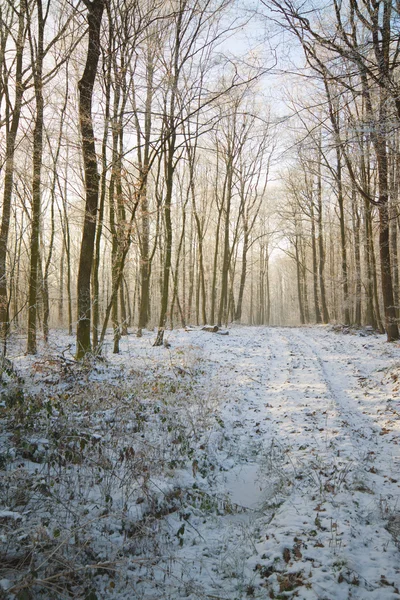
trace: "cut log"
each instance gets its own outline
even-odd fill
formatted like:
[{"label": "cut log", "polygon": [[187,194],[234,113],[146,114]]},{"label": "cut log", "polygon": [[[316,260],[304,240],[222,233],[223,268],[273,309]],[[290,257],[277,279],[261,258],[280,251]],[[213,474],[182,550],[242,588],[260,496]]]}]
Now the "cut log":
[{"label": "cut log", "polygon": [[219,335],[229,335],[229,331],[227,330],[218,330],[216,333]]},{"label": "cut log", "polygon": [[215,333],[219,331],[219,327],[217,325],[211,326],[213,325],[206,325],[202,327],[203,332],[204,331],[211,332]]}]

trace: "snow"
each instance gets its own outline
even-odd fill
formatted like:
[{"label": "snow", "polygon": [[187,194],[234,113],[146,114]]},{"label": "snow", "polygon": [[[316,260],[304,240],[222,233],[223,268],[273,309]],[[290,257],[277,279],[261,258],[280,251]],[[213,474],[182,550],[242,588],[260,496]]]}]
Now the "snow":
[{"label": "snow", "polygon": [[[13,438],[5,408],[0,414],[6,433],[0,436],[4,489],[0,494],[0,510],[20,515],[15,522],[0,522],[9,539],[0,548],[1,555],[22,553],[24,544],[46,557],[46,544],[58,545],[71,562],[80,560],[85,547],[85,565],[103,564],[103,570],[92,569],[90,588],[99,598],[188,599],[300,598],[306,600],[393,600],[400,597],[400,394],[400,345],[386,343],[384,337],[365,330],[344,332],[327,326],[293,328],[235,327],[224,337],[195,328],[166,332],[170,348],[153,348],[154,332],[147,332],[139,339],[132,335],[122,338],[120,355],[113,355],[111,336],[104,347],[104,361],[88,366],[63,363],[62,353],[72,342],[63,332],[54,332],[50,345],[34,358],[25,356],[18,340],[11,341],[14,363],[32,397],[41,397],[40,411],[31,413],[28,432],[18,430],[19,442]],[[0,574],[14,594],[26,573],[4,566]],[[86,579],[76,583],[75,597],[85,597],[89,590]],[[38,584],[34,591],[38,598],[53,597]]]},{"label": "snow", "polygon": [[16,512],[15,512],[8,510],[1,510],[0,513],[0,522],[3,522],[9,520],[18,520],[22,519],[22,515]]}]

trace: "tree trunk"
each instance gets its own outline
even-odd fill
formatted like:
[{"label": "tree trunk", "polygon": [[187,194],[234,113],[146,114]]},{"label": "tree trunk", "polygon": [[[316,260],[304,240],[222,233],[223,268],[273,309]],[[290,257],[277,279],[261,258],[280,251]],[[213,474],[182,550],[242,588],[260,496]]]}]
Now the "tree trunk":
[{"label": "tree trunk", "polygon": [[152,122],[152,106],[154,90],[153,87],[154,65],[152,49],[149,45],[147,60],[147,80],[146,101],[144,130],[144,142],[143,163],[141,167],[141,177],[144,181],[140,205],[141,214],[140,217],[141,224],[140,241],[140,279],[141,283],[140,294],[139,320],[138,325],[140,334],[143,328],[147,327],[150,317],[150,284],[152,257],[150,254],[150,232],[149,209],[148,192],[147,181],[149,169],[150,151],[150,141]]},{"label": "tree trunk", "polygon": [[[118,150],[118,142],[120,133],[118,123],[118,114],[120,102],[120,83],[118,78],[114,85],[114,102],[112,122],[112,169],[109,190],[109,218],[111,238],[111,273],[112,289],[116,285],[119,257],[119,220],[117,211],[115,210],[116,200],[116,196],[118,196],[118,179],[120,175],[120,160]],[[120,329],[118,319],[118,291],[114,297],[112,308],[111,317],[113,328],[113,334],[114,342],[113,353],[118,355],[119,351]]]},{"label": "tree trunk", "polygon": [[[379,117],[375,130],[370,133],[375,152],[376,158],[379,194],[378,204],[379,220],[379,240],[382,293],[385,317],[385,325],[388,341],[393,341],[399,339],[399,330],[396,318],[396,308],[394,304],[393,287],[391,268],[390,243],[389,236],[389,212],[388,208],[389,194],[389,179],[387,145],[387,103],[388,99],[384,89],[379,88]],[[361,75],[366,114],[373,121],[374,116],[372,102],[366,74],[362,70]],[[383,63],[379,67],[385,71],[385,58],[382,54]]]},{"label": "tree trunk", "polygon": [[161,306],[158,331],[154,346],[159,346],[163,345],[167,316],[171,265],[172,249],[172,230],[171,209],[173,185],[174,163],[173,165],[175,147],[176,133],[173,131],[170,139],[166,164],[166,194],[164,210],[165,228],[166,239],[165,242],[165,253],[163,271],[163,278]]},{"label": "tree trunk", "polygon": [[37,349],[36,336],[37,305],[38,293],[38,269],[40,248],[39,244],[41,201],[41,178],[43,147],[43,125],[44,111],[43,88],[43,54],[44,32],[44,19],[41,0],[36,0],[38,24],[36,55],[34,58],[32,45],[32,61],[35,61],[34,86],[35,90],[36,110],[35,126],[33,134],[33,168],[32,191],[32,207],[30,253],[29,288],[28,297],[28,327],[27,354],[36,354]]},{"label": "tree trunk", "polygon": [[318,240],[318,251],[319,255],[318,270],[320,292],[322,312],[322,320],[324,324],[329,323],[329,312],[327,306],[324,271],[325,265],[325,251],[324,244],[323,225],[322,202],[322,185],[321,162],[322,153],[321,148],[321,131],[320,133],[318,143],[317,170],[317,218]]},{"label": "tree trunk", "polygon": [[232,162],[232,156],[228,156],[227,165],[226,181],[225,185],[226,193],[224,194],[225,198],[224,217],[224,234],[223,249],[222,272],[221,290],[218,315],[218,326],[222,325],[223,320],[226,320],[227,316],[228,290],[228,278],[231,254],[229,240],[230,218],[232,194],[233,167]]},{"label": "tree trunk", "polygon": [[109,27],[109,40],[108,51],[105,80],[105,97],[104,124],[101,160],[102,168],[100,182],[100,197],[97,226],[95,238],[95,245],[92,280],[93,296],[92,300],[93,304],[93,314],[92,337],[94,350],[97,351],[99,342],[100,308],[99,281],[99,274],[101,255],[101,242],[103,226],[106,193],[108,164],[107,157],[107,150],[110,121],[111,72],[112,64],[112,50],[111,46],[112,34],[112,25],[110,20]]},{"label": "tree trunk", "polygon": [[216,287],[217,279],[217,271],[218,265],[220,229],[221,225],[222,213],[222,208],[218,210],[218,215],[216,232],[215,241],[214,254],[212,278],[211,295],[211,322],[214,324],[215,320],[216,298],[217,286]]},{"label": "tree trunk", "polygon": [[270,325],[271,311],[270,283],[269,270],[269,256],[268,245],[266,245],[265,250],[265,257],[264,262],[265,270],[264,274],[265,292],[265,311],[264,322],[266,325]]},{"label": "tree trunk", "polygon": [[[394,300],[391,267],[390,245],[389,232],[389,214],[388,203],[389,199],[388,190],[388,164],[387,155],[386,138],[378,134],[377,137],[376,147],[378,174],[379,190],[379,235],[380,255],[382,286],[382,291],[385,315],[385,325],[388,341],[393,341],[399,339],[399,331],[396,318],[396,310]],[[381,105],[380,112],[382,127],[384,127],[386,116],[386,109],[384,105],[384,99],[381,97]]]},{"label": "tree trunk", "polygon": [[311,198],[310,210],[311,230],[312,255],[313,277],[313,288],[314,302],[315,320],[318,325],[322,320],[319,306],[318,291],[318,277],[317,260],[316,237],[315,219],[314,208],[314,200],[315,199]]},{"label": "tree trunk", "polygon": [[[6,123],[5,173],[3,186],[3,203],[0,236],[0,333],[3,344],[3,352],[5,352],[6,346],[6,342],[9,329],[9,317],[7,281],[7,269],[6,264],[11,211],[11,205],[13,189],[14,171],[14,161],[16,146],[16,139],[20,120],[22,100],[24,91],[22,83],[23,59],[23,52],[25,36],[25,26],[26,2],[21,0],[19,8],[18,27],[16,46],[15,94],[14,107],[13,106],[11,125]],[[5,115],[9,116],[8,107]]]},{"label": "tree trunk", "polygon": [[79,360],[92,350],[90,337],[91,317],[91,273],[93,264],[99,189],[99,179],[92,116],[92,97],[100,53],[100,40],[101,22],[104,9],[104,0],[84,0],[88,11],[89,41],[85,69],[81,79],[78,84],[79,92],[79,119],[82,142],[82,148],[85,176],[85,192],[86,198],[83,230],[80,253],[77,288],[77,319],[76,355]]},{"label": "tree trunk", "polygon": [[341,249],[341,272],[343,295],[344,313],[344,324],[349,326],[350,322],[349,298],[348,287],[348,269],[347,258],[346,235],[346,230],[344,210],[344,201],[342,175],[342,166],[341,151],[338,144],[336,147],[336,162],[337,190],[337,197],[339,208],[340,235]]},{"label": "tree trunk", "polygon": [[392,266],[394,306],[395,305],[396,318],[399,319],[399,304],[400,300],[399,295],[399,269],[398,246],[398,232],[397,213],[398,207],[395,203],[393,198],[390,208],[390,247]]},{"label": "tree trunk", "polygon": [[242,310],[244,291],[246,279],[247,271],[247,256],[249,240],[248,225],[246,220],[244,220],[244,235],[242,251],[242,265],[240,283],[238,299],[235,316],[235,320],[240,323],[242,315]]},{"label": "tree trunk", "polygon": [[354,239],[354,253],[355,275],[355,301],[354,322],[356,326],[361,326],[361,289],[362,291],[361,282],[362,284],[361,265],[360,240],[360,217],[357,204],[357,197],[355,188],[353,184],[352,191],[352,219]]},{"label": "tree trunk", "polygon": [[305,324],[305,320],[303,303],[302,292],[302,273],[299,253],[298,246],[298,242],[296,239],[295,246],[296,272],[297,274],[297,288],[298,302],[299,308],[300,322],[302,325]]}]

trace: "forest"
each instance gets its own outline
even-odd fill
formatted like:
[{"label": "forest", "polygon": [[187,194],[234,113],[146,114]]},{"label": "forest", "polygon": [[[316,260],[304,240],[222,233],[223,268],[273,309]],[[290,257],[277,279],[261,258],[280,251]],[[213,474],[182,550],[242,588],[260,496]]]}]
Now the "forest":
[{"label": "forest", "polygon": [[315,7],[268,1],[252,4],[230,0],[118,2],[99,0],[81,2],[3,1],[1,9],[0,74],[1,144],[0,321],[5,356],[8,336],[15,330],[26,332],[28,353],[36,354],[38,335],[48,339],[49,328],[64,328],[77,337],[77,356],[99,352],[108,326],[114,329],[114,351],[118,354],[120,338],[133,326],[139,337],[144,328],[157,328],[156,345],[163,343],[164,328],[211,323],[294,324],[335,322],[386,331],[388,340],[398,340],[399,292],[398,238],[399,140],[399,18],[395,2],[339,2]]},{"label": "forest", "polygon": [[400,4],[391,0],[97,0],[0,0],[0,600],[287,600],[397,600],[400,596],[400,340],[400,233]]}]

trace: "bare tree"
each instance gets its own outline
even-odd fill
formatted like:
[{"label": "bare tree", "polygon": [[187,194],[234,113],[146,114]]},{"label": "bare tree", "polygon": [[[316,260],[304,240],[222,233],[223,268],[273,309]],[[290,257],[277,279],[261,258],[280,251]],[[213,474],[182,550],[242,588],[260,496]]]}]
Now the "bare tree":
[{"label": "bare tree", "polygon": [[[23,80],[23,61],[26,36],[27,5],[25,0],[21,0],[18,7],[13,2],[7,3],[0,13],[1,22],[1,64],[0,68],[1,78],[1,101],[5,103],[5,121],[6,135],[5,168],[0,236],[0,321],[3,346],[2,350],[5,355],[9,322],[7,273],[6,268],[14,175],[14,163],[17,135],[20,121],[23,96],[26,84]],[[14,59],[9,64],[5,50],[11,37],[14,44]],[[18,23],[16,36],[13,35],[15,22]],[[14,90],[14,102],[12,90]]]},{"label": "bare tree", "polygon": [[[337,167],[343,159],[361,194],[365,196],[365,191],[355,178],[340,136],[339,123],[332,96],[332,82],[338,88],[346,90],[355,86],[364,99],[372,143],[375,152],[378,175],[378,199],[370,196],[366,200],[378,207],[380,227],[379,242],[382,292],[388,341],[399,339],[399,333],[394,302],[389,233],[389,216],[388,203],[389,199],[387,141],[389,113],[400,119],[399,83],[395,75],[398,62],[400,43],[394,17],[398,12],[393,3],[386,0],[369,0],[360,6],[356,0],[348,2],[333,1],[334,12],[327,18],[327,7],[314,8],[307,3],[297,4],[287,0],[270,0],[268,4],[282,25],[291,30],[299,40],[304,50],[308,63],[323,79],[331,108],[331,118],[337,139]],[[358,82],[348,78],[356,69]],[[376,100],[374,109],[373,95]],[[338,177],[342,174],[339,168]]]},{"label": "bare tree", "polygon": [[82,358],[92,349],[90,337],[91,317],[91,274],[93,262],[99,190],[99,179],[92,116],[92,98],[100,54],[100,43],[101,23],[105,4],[104,0],[83,0],[87,9],[88,29],[88,48],[85,68],[79,84],[79,112],[82,147],[85,175],[85,190],[86,196],[84,222],[81,245],[77,287],[77,305],[78,320],[76,341],[77,347],[77,358]]}]

